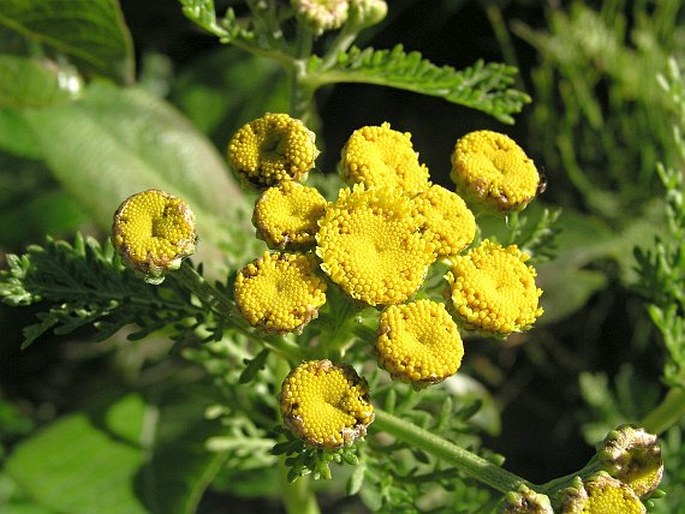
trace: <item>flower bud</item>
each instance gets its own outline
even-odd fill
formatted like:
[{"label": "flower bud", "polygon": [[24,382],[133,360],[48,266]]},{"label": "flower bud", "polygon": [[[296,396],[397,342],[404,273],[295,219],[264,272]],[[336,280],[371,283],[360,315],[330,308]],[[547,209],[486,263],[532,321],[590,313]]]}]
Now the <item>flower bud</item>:
[{"label": "flower bud", "polygon": [[229,164],[240,180],[259,189],[277,185],[286,180],[302,181],[313,167],[319,152],[315,144],[315,134],[304,125],[300,120],[283,113],[269,113],[244,125],[234,134],[228,145],[227,156]]},{"label": "flower bud", "polygon": [[525,485],[523,483],[517,491],[510,491],[504,497],[500,511],[500,514],[554,514],[549,498],[546,495],[535,492]]},{"label": "flower bud", "polygon": [[195,227],[195,216],[186,203],[178,197],[156,189],[152,189],[132,195],[121,204],[114,215],[111,240],[115,249],[122,257],[125,263],[146,274],[146,281],[153,284],[162,283],[166,271],[178,268],[184,258],[194,253],[196,246],[197,235]]},{"label": "flower bud", "polygon": [[294,8],[298,18],[316,34],[319,35],[326,31],[338,29],[348,20],[349,0],[291,0],[291,3]]},{"label": "flower bud", "polygon": [[350,10],[349,23],[354,24],[355,28],[361,29],[375,25],[379,23],[386,17],[388,9],[387,3],[383,0],[350,0]]},{"label": "flower bud", "polygon": [[561,514],[646,514],[646,509],[633,489],[622,482],[612,477],[605,471],[601,471],[583,481],[579,478],[575,479],[573,485],[562,492],[561,497]]},{"label": "flower bud", "polygon": [[452,165],[451,177],[457,186],[458,192],[472,202],[485,208],[503,213],[522,210],[532,201],[543,188],[544,179],[540,176],[534,163],[516,143],[506,135],[487,130],[479,130],[468,134],[457,141],[451,157]]},{"label": "flower bud", "polygon": [[598,460],[603,469],[613,477],[628,485],[641,497],[645,497],[656,489],[662,478],[664,469],[659,442],[657,436],[650,434],[640,427],[631,425],[621,425],[609,433],[598,449]]},{"label": "flower bud", "polygon": [[280,405],[285,425],[306,443],[318,447],[328,449],[336,449],[351,445],[356,439],[366,435],[368,425],[374,420],[375,415],[368,396],[368,386],[364,378],[360,377],[352,367],[344,364],[338,365],[326,359],[322,360],[305,361],[292,370],[283,382],[280,397]]}]

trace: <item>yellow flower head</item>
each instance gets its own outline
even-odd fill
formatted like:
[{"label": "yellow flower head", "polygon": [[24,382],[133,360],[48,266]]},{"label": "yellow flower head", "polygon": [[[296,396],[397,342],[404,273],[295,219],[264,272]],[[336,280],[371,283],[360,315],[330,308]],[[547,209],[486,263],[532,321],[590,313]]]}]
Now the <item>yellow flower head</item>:
[{"label": "yellow flower head", "polygon": [[504,496],[501,509],[498,511],[502,514],[555,514],[548,496],[536,492],[523,484],[515,491],[510,491]]},{"label": "yellow flower head", "polygon": [[305,186],[293,181],[285,181],[279,186],[266,189],[256,202],[252,220],[260,235],[271,248],[302,248],[313,245],[315,241],[315,235],[318,230],[317,220],[322,217],[327,203],[324,197],[314,188]]},{"label": "yellow flower head", "polygon": [[340,28],[348,18],[349,0],[290,0],[297,14],[310,29],[317,35],[329,30]]},{"label": "yellow flower head", "polygon": [[566,489],[562,492],[561,503],[561,514],[646,514],[646,509],[635,492],[628,486],[605,472],[601,471],[584,481],[577,478],[574,482],[573,486]]},{"label": "yellow flower head", "polygon": [[385,189],[366,189],[360,185],[350,189],[342,189],[337,201],[328,205],[324,216],[319,222],[320,227],[317,236],[317,253],[322,260],[321,267],[347,294],[372,306],[397,304],[405,301],[419,288],[425,277],[428,267],[434,259],[432,246],[421,235],[418,224],[411,212],[412,206],[410,199],[396,191]]},{"label": "yellow flower head", "polygon": [[300,121],[282,113],[267,113],[267,114],[242,126],[234,135],[228,145],[227,155],[229,163],[239,177],[258,188],[273,186],[287,180],[303,180],[314,165],[319,152],[315,144],[315,134]]},{"label": "yellow flower head", "polygon": [[234,294],[237,307],[250,324],[267,332],[283,333],[301,330],[307,323],[318,316],[318,310],[326,301],[326,282],[318,275],[316,259],[310,254],[266,252],[261,257],[243,267],[237,275],[234,287]]},{"label": "yellow flower head", "polygon": [[451,177],[457,186],[459,191],[475,202],[502,212],[517,211],[522,210],[538,193],[538,189],[541,185],[541,178],[534,163],[516,143],[506,135],[487,130],[480,130],[468,134],[457,141],[451,157],[452,165]]},{"label": "yellow flower head", "polygon": [[428,189],[420,193],[414,198],[415,214],[422,222],[422,229],[425,235],[433,244],[437,256],[445,257],[457,254],[473,242],[476,231],[476,224],[474,216],[460,196],[438,185],[433,185]]},{"label": "yellow flower head", "polygon": [[664,469],[660,445],[656,435],[650,434],[641,427],[629,425],[622,425],[609,433],[598,449],[598,460],[603,469],[613,477],[628,485],[641,497],[647,496],[657,488],[663,476]]},{"label": "yellow flower head", "polygon": [[182,259],[194,253],[197,239],[194,214],[183,200],[168,193],[153,188],[130,196],[120,205],[114,215],[111,240],[115,249],[128,264],[147,275],[146,280],[154,284],[162,283],[166,270],[176,269],[180,266]]},{"label": "yellow flower head", "polygon": [[528,256],[523,254],[514,244],[506,248],[485,239],[480,245],[470,250],[467,254],[454,257],[452,270],[445,275],[451,289],[450,294],[454,313],[468,328],[501,335],[524,331],[530,328],[543,311],[539,304],[539,298],[543,292],[535,285],[536,272],[533,267],[525,264]]},{"label": "yellow flower head", "polygon": [[389,123],[385,122],[380,126],[368,126],[360,128],[352,134],[341,152],[340,169],[341,178],[349,184],[362,183],[368,188],[379,187],[396,187],[410,193],[414,193],[427,189],[429,185],[429,172],[426,166],[419,163],[419,157],[412,146],[410,133],[402,133],[391,129]]},{"label": "yellow flower head", "polygon": [[328,360],[304,361],[292,370],[283,382],[280,397],[280,405],[285,425],[308,444],[327,449],[335,449],[350,445],[358,438],[366,435],[368,425],[374,420],[374,412],[368,396],[368,385],[350,365],[337,365]]},{"label": "yellow flower head", "polygon": [[390,373],[393,377],[418,385],[426,385],[438,383],[456,373],[461,364],[464,351],[462,340],[456,325],[443,304],[424,299],[411,303],[391,306],[381,313],[376,344],[379,365]]}]

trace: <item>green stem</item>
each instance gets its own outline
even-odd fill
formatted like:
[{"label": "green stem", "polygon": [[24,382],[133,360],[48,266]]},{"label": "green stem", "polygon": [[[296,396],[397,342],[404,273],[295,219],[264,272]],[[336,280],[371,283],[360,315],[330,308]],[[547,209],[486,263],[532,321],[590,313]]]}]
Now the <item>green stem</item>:
[{"label": "green stem", "polygon": [[281,490],[283,503],[288,514],[320,514],[320,509],[316,497],[311,489],[311,480],[307,477],[301,477],[294,482],[290,483],[287,479],[287,468],[282,464],[280,472],[281,480]]},{"label": "green stem", "polygon": [[374,429],[384,431],[402,441],[427,452],[452,465],[466,474],[484,484],[489,486],[502,493],[518,489],[519,485],[524,484],[531,488],[536,487],[524,479],[488,461],[477,455],[454,444],[447,440],[413,424],[379,409],[376,409],[375,422],[370,426]]},{"label": "green stem", "polygon": [[668,392],[662,402],[643,418],[641,424],[648,432],[659,435],[679,421],[685,416],[685,391],[681,388],[671,388]]},{"label": "green stem", "polygon": [[[285,464],[285,454],[279,458],[279,477],[282,499],[285,509],[288,514],[320,514],[320,509],[315,495],[312,490],[310,477],[301,477],[291,483],[288,479],[288,468]],[[291,369],[285,361],[279,359],[275,362],[273,372],[275,382],[279,388]],[[277,409],[277,415],[282,425],[282,417],[279,409]]]},{"label": "green stem", "polygon": [[302,350],[294,343],[286,340],[281,337],[271,337],[263,336],[248,327],[231,298],[209,284],[186,259],[177,271],[171,275],[189,291],[196,296],[205,304],[209,306],[216,315],[224,320],[226,324],[249,338],[258,342],[292,363],[302,361]]}]

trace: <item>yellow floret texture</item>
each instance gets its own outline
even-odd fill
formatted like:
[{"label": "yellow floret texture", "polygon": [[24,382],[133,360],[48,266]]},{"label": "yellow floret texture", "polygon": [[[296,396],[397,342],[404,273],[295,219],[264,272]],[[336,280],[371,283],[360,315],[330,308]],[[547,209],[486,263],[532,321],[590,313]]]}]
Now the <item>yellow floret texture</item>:
[{"label": "yellow floret texture", "polygon": [[451,177],[459,191],[475,201],[504,212],[522,210],[537,194],[540,181],[540,176],[534,163],[516,143],[506,135],[487,130],[480,130],[468,134],[457,141],[452,156],[452,166]]},{"label": "yellow floret texture", "polygon": [[241,269],[236,278],[234,289],[234,294],[237,307],[250,324],[267,332],[281,333],[299,331],[310,321],[318,316],[318,310],[326,301],[326,283],[318,273],[316,260],[311,254],[266,252],[262,256]]},{"label": "yellow floret texture", "polygon": [[618,480],[611,478],[609,475],[601,474],[592,478],[583,483],[588,494],[588,498],[581,512],[584,514],[642,514],[647,511],[639,498],[633,490]]},{"label": "yellow floret texture", "polygon": [[429,172],[426,166],[419,163],[419,155],[414,151],[409,134],[396,131],[391,129],[389,123],[384,123],[380,126],[368,126],[360,128],[353,133],[342,150],[340,164],[340,174],[342,179],[351,185],[358,183],[364,184],[367,188],[378,187],[394,187],[399,188],[409,193],[415,193],[429,188]]},{"label": "yellow floret texture", "polygon": [[499,335],[504,335],[529,329],[543,312],[538,302],[542,292],[535,284],[536,271],[524,262],[529,258],[514,245],[505,247],[485,239],[480,245],[470,250],[467,254],[454,257],[452,269],[445,277],[450,285],[450,295],[454,314],[468,328]]},{"label": "yellow floret texture", "polygon": [[379,365],[390,373],[393,377],[418,385],[427,385],[437,383],[456,373],[461,364],[464,351],[462,340],[455,322],[442,304],[429,300],[424,299],[411,303],[391,306],[381,313],[376,348]]},{"label": "yellow floret texture", "polygon": [[308,444],[329,449],[334,449],[350,445],[358,438],[366,435],[367,428],[374,418],[374,412],[368,396],[368,387],[366,381],[360,377],[351,366],[334,364],[328,360],[316,360],[304,362],[292,370],[283,382],[280,398],[280,405],[285,425]]},{"label": "yellow floret texture", "polygon": [[317,189],[305,186],[293,181],[287,181],[276,187],[272,187],[265,190],[256,202],[252,220],[260,235],[271,248],[288,249],[302,248],[314,245],[316,232],[318,231],[318,220],[323,216],[327,202]]},{"label": "yellow floret texture", "polygon": [[422,237],[417,220],[413,217],[411,200],[397,191],[385,189],[367,189],[360,185],[342,190],[337,201],[328,205],[317,235],[317,254],[322,260],[321,269],[351,297],[373,306],[383,306],[404,302],[417,290],[425,278],[428,267],[434,260],[433,246]]},{"label": "yellow floret texture", "polygon": [[286,180],[303,180],[314,165],[319,152],[315,144],[315,134],[299,120],[282,113],[268,113],[262,117],[245,124],[237,131],[229,142],[227,152],[228,162],[237,175],[248,183],[258,188],[263,188],[276,185]]},{"label": "yellow floret texture", "polygon": [[418,194],[414,199],[415,215],[421,222],[422,231],[433,245],[437,256],[444,257],[455,255],[459,253],[472,243],[476,233],[476,224],[474,215],[468,208],[463,199],[457,194],[437,185],[433,185],[428,189]]},{"label": "yellow floret texture", "polygon": [[197,237],[194,214],[183,200],[171,194],[155,189],[151,189],[134,195],[124,201],[115,213],[112,230],[112,242],[115,248],[129,264],[141,271],[154,275],[161,275],[165,270],[178,268],[182,259],[194,253]]}]

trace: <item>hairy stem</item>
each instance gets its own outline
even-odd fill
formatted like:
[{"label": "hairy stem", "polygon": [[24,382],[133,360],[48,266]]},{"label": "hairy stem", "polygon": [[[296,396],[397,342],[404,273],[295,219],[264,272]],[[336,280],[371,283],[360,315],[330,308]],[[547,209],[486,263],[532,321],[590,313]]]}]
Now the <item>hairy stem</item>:
[{"label": "hairy stem", "polygon": [[380,409],[376,409],[376,418],[370,428],[386,432],[410,445],[425,451],[452,465],[476,480],[502,493],[517,489],[522,483],[534,489],[534,485],[514,474],[501,468],[477,455],[456,445],[449,441],[407,421],[392,415]]}]

